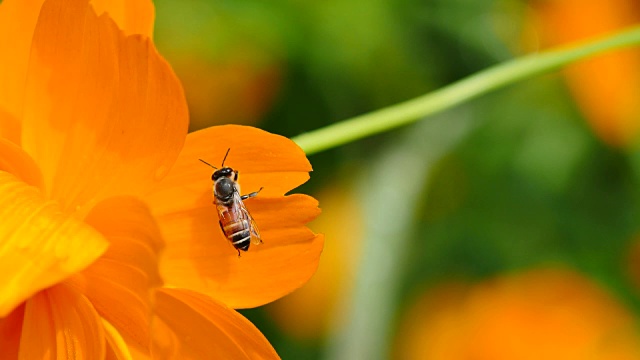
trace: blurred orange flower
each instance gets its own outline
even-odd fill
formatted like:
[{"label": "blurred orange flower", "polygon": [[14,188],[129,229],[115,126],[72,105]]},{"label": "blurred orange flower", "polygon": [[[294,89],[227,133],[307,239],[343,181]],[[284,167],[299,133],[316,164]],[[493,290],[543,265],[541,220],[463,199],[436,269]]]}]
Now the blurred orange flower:
[{"label": "blurred orange flower", "polygon": [[[319,213],[315,199],[302,195],[283,195],[308,179],[311,168],[302,151],[288,139],[248,127],[222,126],[187,135],[188,114],[180,82],[149,40],[154,10],[150,1],[101,1],[75,0],[4,0],[0,6],[0,208],[3,216],[0,232],[0,347],[4,358],[38,359],[59,358],[207,358],[225,356],[231,358],[278,358],[276,353],[262,334],[233,308],[257,306],[270,302],[302,285],[315,270],[323,244],[323,238],[304,226]],[[240,171],[241,185],[250,192],[264,186],[262,193],[246,203],[260,227],[264,243],[239,258],[229,243],[221,235],[211,197],[210,170],[196,159],[219,160],[230,146],[232,150],[226,163]]]},{"label": "blurred orange flower", "polygon": [[[567,68],[565,72],[569,87],[579,106],[597,135],[610,145],[623,147],[634,144],[640,130],[640,104],[637,100],[640,96],[640,50],[636,48],[618,51],[583,61]],[[555,46],[603,35],[640,23],[640,4],[635,0],[538,0],[532,2],[534,12],[531,16],[533,27],[539,36],[542,46]]]},{"label": "blurred orange flower", "polygon": [[463,360],[538,359],[560,360],[604,359],[640,359],[640,337],[632,315],[603,290],[579,274],[566,270],[543,269],[516,275],[506,276],[472,287],[461,284],[452,284],[440,287],[422,296],[404,316],[397,339],[396,356],[401,359]]}]

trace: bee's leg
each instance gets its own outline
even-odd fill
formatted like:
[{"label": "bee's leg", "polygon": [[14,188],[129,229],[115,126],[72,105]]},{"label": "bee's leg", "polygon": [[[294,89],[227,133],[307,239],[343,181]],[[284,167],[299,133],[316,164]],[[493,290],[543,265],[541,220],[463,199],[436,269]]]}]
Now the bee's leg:
[{"label": "bee's leg", "polygon": [[239,172],[237,171],[235,171],[234,180],[235,181],[237,182],[239,174]]},{"label": "bee's leg", "polygon": [[243,200],[249,199],[249,198],[257,196],[259,192],[264,188],[262,186],[258,191],[250,193],[251,194],[242,195],[241,198]]},{"label": "bee's leg", "polygon": [[226,233],[225,232],[222,224],[220,220],[219,223],[219,224],[222,232],[225,237],[226,235]]},{"label": "bee's leg", "polygon": [[240,251],[241,250],[236,249],[238,253],[238,257],[240,257],[241,256]]}]

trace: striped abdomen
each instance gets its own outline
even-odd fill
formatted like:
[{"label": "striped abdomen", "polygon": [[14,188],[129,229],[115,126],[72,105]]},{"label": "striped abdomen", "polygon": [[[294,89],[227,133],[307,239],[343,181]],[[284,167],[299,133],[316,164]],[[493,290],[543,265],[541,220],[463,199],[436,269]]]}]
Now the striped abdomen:
[{"label": "striped abdomen", "polygon": [[251,233],[250,220],[240,208],[232,204],[229,206],[221,204],[217,205],[220,222],[220,224],[225,236],[232,244],[236,249],[246,251],[248,250],[251,243]]}]

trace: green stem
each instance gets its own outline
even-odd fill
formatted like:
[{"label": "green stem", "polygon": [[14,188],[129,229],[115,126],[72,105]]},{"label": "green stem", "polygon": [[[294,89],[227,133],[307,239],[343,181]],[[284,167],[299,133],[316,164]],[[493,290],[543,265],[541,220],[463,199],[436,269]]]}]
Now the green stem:
[{"label": "green stem", "polygon": [[609,37],[580,45],[543,52],[522,57],[489,68],[431,93],[385,108],[362,115],[294,137],[293,140],[309,155],[408,124],[493,90],[542,73],[548,72],[596,54],[621,48],[640,45],[640,25]]}]

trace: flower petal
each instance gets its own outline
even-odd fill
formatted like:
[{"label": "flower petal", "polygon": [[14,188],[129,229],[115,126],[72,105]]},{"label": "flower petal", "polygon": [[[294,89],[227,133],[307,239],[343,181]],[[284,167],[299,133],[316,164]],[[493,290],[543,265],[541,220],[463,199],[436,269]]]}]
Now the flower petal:
[{"label": "flower petal", "polygon": [[161,284],[157,264],[158,254],[163,245],[156,225],[146,206],[135,198],[121,197],[106,200],[97,205],[87,216],[86,222],[102,233],[110,243],[108,251],[99,259],[81,273],[67,281],[88,298],[101,316],[115,328],[129,345],[137,347],[143,353],[149,351],[148,346],[150,342],[149,327],[152,311],[152,291]]},{"label": "flower petal", "polygon": [[123,339],[120,334],[110,323],[103,319],[102,320],[102,324],[104,328],[106,341],[106,353],[105,360],[131,360],[133,359],[128,349],[127,343]]},{"label": "flower petal", "polygon": [[152,330],[151,358],[161,360],[168,359],[179,359],[180,341],[172,329],[156,315],[153,319],[151,324]]},{"label": "flower petal", "polygon": [[0,138],[0,170],[8,172],[14,175],[27,184],[43,189],[43,178],[37,165],[31,157],[18,146],[12,142],[4,138]]},{"label": "flower petal", "polygon": [[22,101],[32,36],[43,0],[26,1],[22,0],[3,0],[0,6],[0,136],[19,144],[20,139],[20,121],[22,110]]},{"label": "flower petal", "polygon": [[85,212],[101,199],[117,195],[130,195],[145,191],[164,176],[176,158],[183,144],[188,124],[188,113],[180,83],[164,59],[160,57],[151,41],[140,36],[125,36],[107,16],[97,17],[87,0],[50,0],[45,2],[34,34],[26,90],[22,141],[24,147],[41,167],[47,192],[51,197],[60,201],[64,209]]},{"label": "flower petal", "polygon": [[134,34],[140,34],[151,38],[153,34],[153,29],[155,12],[153,3],[149,0],[92,0],[91,3],[97,14],[100,15],[105,12],[115,21],[119,28],[123,30],[127,35]]},{"label": "flower petal", "polygon": [[[20,143],[20,120],[22,116],[24,88],[32,39],[40,11],[44,0],[3,0],[0,9],[0,136],[10,140],[15,143]],[[150,37],[153,29],[154,9],[152,4],[149,0],[122,1],[93,0],[92,4],[100,14],[106,11],[126,34],[142,34]]]},{"label": "flower petal", "polygon": [[[247,126],[228,125],[214,127],[188,134],[185,146],[173,168],[153,192],[145,197],[157,219],[167,244],[161,263],[161,273],[167,285],[185,288],[205,293],[234,308],[259,306],[283,296],[302,285],[315,272],[324,240],[310,231],[305,224],[318,215],[317,201],[305,195],[282,196],[287,192],[307,180],[311,167],[302,150],[289,139]],[[239,182],[245,194],[264,187],[258,196],[245,202],[260,230],[264,244],[254,247],[240,258],[221,232],[215,207],[212,203],[211,180],[212,169],[202,164],[198,159],[203,159],[215,166],[220,166],[228,149],[231,149],[224,164],[239,171]]]},{"label": "flower petal", "polygon": [[214,205],[208,205],[180,213],[159,217],[158,222],[168,243],[161,262],[161,273],[167,285],[186,288],[207,294],[234,308],[243,308],[259,306],[284,296],[304,284],[315,272],[323,246],[323,239],[305,227],[305,223],[318,215],[317,201],[308,196],[300,194],[277,198],[263,198],[259,196],[245,202],[255,220],[264,243],[253,247],[239,257],[229,241],[221,233]]},{"label": "flower petal", "polygon": [[264,187],[260,195],[269,197],[280,196],[308,180],[311,166],[303,152],[296,144],[287,138],[269,133],[253,127],[233,125],[211,127],[188,134],[184,147],[172,169],[154,191],[146,196],[147,201],[152,207],[154,214],[167,214],[211,204],[212,198],[211,168],[197,160],[202,159],[219,168],[226,152],[231,149],[224,165],[230,166],[239,172],[239,181],[244,192],[252,192]]},{"label": "flower petal", "polygon": [[105,340],[104,331],[99,317],[89,301],[82,295],[63,285],[58,285],[40,292],[26,302],[20,347],[20,359],[30,360],[35,359],[103,359],[105,355]]},{"label": "flower petal", "polygon": [[0,317],[5,316],[19,304],[38,291],[52,285],[85,268],[99,257],[106,249],[108,244],[98,232],[74,218],[63,214],[55,203],[44,200],[38,189],[23,183],[10,174],[0,171],[0,216],[2,223],[0,230]]},{"label": "flower petal", "polygon": [[[0,104],[0,137],[17,144],[21,143],[20,142],[20,137],[21,125],[17,117],[11,114],[6,110],[2,109]],[[1,92],[1,85],[0,90]]]},{"label": "flower petal", "polygon": [[156,303],[156,310],[159,317],[174,333],[179,343],[178,353],[180,359],[204,359],[217,358],[240,359],[279,359],[278,355],[267,340],[253,324],[234,310],[201,294],[182,289],[163,289],[157,292]]},{"label": "flower petal", "polygon": [[24,314],[24,303],[15,309],[6,317],[0,319],[0,349],[2,349],[2,356],[7,359],[18,359],[20,339],[20,335],[22,331],[22,327]]}]

